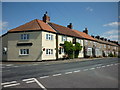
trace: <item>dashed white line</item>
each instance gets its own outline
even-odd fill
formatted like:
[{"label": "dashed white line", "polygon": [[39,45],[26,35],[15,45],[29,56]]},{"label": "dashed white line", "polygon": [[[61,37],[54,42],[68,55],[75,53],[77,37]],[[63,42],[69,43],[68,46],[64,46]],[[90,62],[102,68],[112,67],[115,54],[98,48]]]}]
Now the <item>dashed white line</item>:
[{"label": "dashed white line", "polygon": [[73,72],[67,72],[64,74],[71,74]]},{"label": "dashed white line", "polygon": [[33,80],[35,78],[31,78],[27,79],[23,79],[22,81],[26,81]]},{"label": "dashed white line", "polygon": [[117,63],[114,65],[119,65]]},{"label": "dashed white line", "polygon": [[44,78],[48,78],[50,76],[44,76],[40,77],[41,79]]},{"label": "dashed white line", "polygon": [[9,65],[5,65],[8,66],[12,66],[14,64],[7,64]]},{"label": "dashed white line", "polygon": [[55,75],[51,75],[54,76],[59,76],[63,74],[53,74]]},{"label": "dashed white line", "polygon": [[94,70],[96,68],[90,68],[90,70]]},{"label": "dashed white line", "polygon": [[18,66],[12,66],[15,67],[20,67]]},{"label": "dashed white line", "polygon": [[101,66],[104,67],[106,66]]},{"label": "dashed white line", "polygon": [[98,68],[102,68],[100,67],[95,67]]},{"label": "dashed white line", "polygon": [[89,69],[85,69],[82,71],[87,71]]},{"label": "dashed white line", "polygon": [[28,81],[25,83],[32,83],[36,81],[34,81]]},{"label": "dashed white line", "polygon": [[75,72],[80,72],[80,70],[77,70],[73,72],[77,73]]},{"label": "dashed white line", "polygon": [[106,65],[109,67],[111,65]]}]

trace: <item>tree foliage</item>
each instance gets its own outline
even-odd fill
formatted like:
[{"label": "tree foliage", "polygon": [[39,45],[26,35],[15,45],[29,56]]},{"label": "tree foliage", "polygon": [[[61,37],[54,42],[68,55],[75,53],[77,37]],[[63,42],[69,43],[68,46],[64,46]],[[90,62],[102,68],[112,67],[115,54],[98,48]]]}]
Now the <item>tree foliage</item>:
[{"label": "tree foliage", "polygon": [[77,42],[74,46],[71,42],[65,41],[63,47],[64,47],[64,51],[66,55],[67,54],[69,58],[74,58],[72,57],[78,58],[79,52],[80,50],[81,52],[82,46],[78,43]]}]

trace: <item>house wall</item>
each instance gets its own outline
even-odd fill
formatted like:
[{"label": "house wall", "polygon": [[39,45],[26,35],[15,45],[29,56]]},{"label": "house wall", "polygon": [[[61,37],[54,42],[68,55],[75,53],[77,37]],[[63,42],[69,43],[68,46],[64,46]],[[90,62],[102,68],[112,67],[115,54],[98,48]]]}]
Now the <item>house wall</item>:
[{"label": "house wall", "polygon": [[[64,41],[62,41],[62,36],[63,36],[65,35],[58,35],[58,58],[64,58],[62,57],[66,54],[62,53],[60,55],[59,51],[61,46],[60,45],[60,44],[64,44]],[[67,37],[67,41],[71,42],[70,41],[72,42],[73,38],[71,37],[66,36]]]},{"label": "house wall", "polygon": [[[42,58],[42,60],[52,60],[56,59],[56,34],[55,34],[48,32],[44,32],[43,30],[42,35],[42,39],[41,37],[42,41],[42,49],[45,48],[45,51],[43,51]],[[46,53],[46,49],[53,49],[53,54],[51,55],[47,55]],[[53,40],[46,40],[46,34],[54,35],[53,36]]]},{"label": "house wall", "polygon": [[2,54],[1,58],[2,56],[2,61],[7,61],[8,51],[8,49],[6,53],[7,54],[3,54],[3,49],[4,47],[8,48],[8,35],[7,37],[8,33],[7,35],[1,37],[1,56]]},{"label": "house wall", "polygon": [[[8,61],[39,61],[41,60],[42,50],[42,46],[41,48],[42,44],[42,32],[20,32],[18,33],[9,33],[8,36]],[[19,55],[19,50],[22,49],[29,49],[29,55]],[[21,34],[29,34],[29,40],[21,40],[20,37],[21,39]],[[17,46],[17,43],[33,43],[33,45],[31,46]]]},{"label": "house wall", "polygon": [[79,42],[79,40],[81,41],[80,44],[82,46],[82,50],[80,52],[78,56],[78,58],[83,58],[84,56],[84,49],[83,40],[81,39],[78,39],[77,37],[76,42],[80,43]]}]

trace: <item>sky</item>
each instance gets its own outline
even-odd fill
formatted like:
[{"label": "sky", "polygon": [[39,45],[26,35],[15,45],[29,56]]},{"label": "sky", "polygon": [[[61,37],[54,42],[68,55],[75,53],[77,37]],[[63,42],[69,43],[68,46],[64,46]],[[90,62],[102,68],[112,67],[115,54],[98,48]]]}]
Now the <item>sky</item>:
[{"label": "sky", "polygon": [[102,37],[104,37],[113,40],[118,40],[118,25],[120,25],[120,23],[118,23],[118,17],[120,18],[120,16],[118,16],[118,4],[117,2],[2,2],[2,19],[0,22],[1,25],[2,23],[2,34],[6,33],[9,30],[19,26],[28,22],[35,19],[39,19],[42,20],[42,18],[45,12],[47,11],[49,16],[50,16],[50,21],[57,24],[64,26],[66,26],[70,23],[74,24],[73,25],[73,29],[77,30],[82,31],[86,28],[88,28],[89,35],[99,35]]}]

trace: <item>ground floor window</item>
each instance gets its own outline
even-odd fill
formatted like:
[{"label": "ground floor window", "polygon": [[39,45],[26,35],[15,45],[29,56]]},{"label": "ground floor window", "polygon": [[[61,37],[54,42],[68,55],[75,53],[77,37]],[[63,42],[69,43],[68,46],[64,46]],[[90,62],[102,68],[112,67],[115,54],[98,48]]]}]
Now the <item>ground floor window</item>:
[{"label": "ground floor window", "polygon": [[92,56],[92,48],[87,48],[87,54],[88,56]]},{"label": "ground floor window", "polygon": [[53,53],[53,49],[46,49],[46,55],[52,55]]},{"label": "ground floor window", "polygon": [[20,55],[28,55],[29,53],[29,49],[20,49],[19,54]]}]

